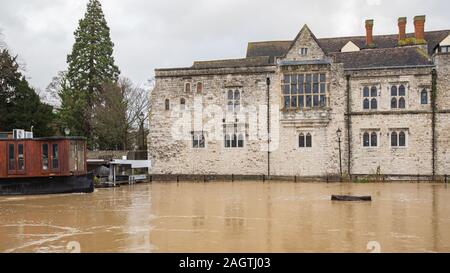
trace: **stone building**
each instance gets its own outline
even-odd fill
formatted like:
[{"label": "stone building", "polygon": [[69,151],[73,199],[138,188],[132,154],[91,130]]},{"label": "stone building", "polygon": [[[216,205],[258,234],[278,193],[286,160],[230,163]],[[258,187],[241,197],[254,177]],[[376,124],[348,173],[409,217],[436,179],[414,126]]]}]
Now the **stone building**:
[{"label": "stone building", "polygon": [[246,58],[195,62],[191,67],[163,69],[155,69],[156,85],[151,94],[150,132],[148,140],[149,156],[152,161],[152,175],[259,175],[313,177],[380,174],[392,177],[409,176],[440,177],[450,172],[450,30],[425,31],[425,16],[415,16],[414,21],[415,33],[406,33],[407,18],[398,18],[399,33],[394,35],[373,35],[373,20],[366,20],[366,36],[317,39],[306,24],[292,41],[252,42],[248,44]]}]

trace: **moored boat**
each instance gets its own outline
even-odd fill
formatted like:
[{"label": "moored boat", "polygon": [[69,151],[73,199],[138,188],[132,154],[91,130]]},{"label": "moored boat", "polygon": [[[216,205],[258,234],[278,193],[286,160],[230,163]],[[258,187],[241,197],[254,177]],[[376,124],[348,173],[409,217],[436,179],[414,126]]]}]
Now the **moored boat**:
[{"label": "moored boat", "polygon": [[87,172],[86,157],[86,139],[79,137],[49,137],[45,138],[10,138],[0,139],[0,195],[21,195],[44,194],[73,193],[89,193],[94,191],[93,175]]}]

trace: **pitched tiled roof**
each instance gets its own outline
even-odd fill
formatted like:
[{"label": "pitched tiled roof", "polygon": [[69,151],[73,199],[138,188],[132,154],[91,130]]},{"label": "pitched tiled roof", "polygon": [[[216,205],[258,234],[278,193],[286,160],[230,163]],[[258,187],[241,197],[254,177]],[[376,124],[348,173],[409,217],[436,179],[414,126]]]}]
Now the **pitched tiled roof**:
[{"label": "pitched tiled roof", "polygon": [[240,59],[212,60],[214,61],[196,61],[191,68],[194,69],[199,69],[220,68],[224,68],[245,67],[266,66],[273,65],[273,61],[272,61],[270,56],[258,56],[256,57],[251,57]]},{"label": "pitched tiled roof", "polygon": [[385,67],[395,67],[418,66],[425,66],[432,65],[432,62],[424,51],[416,47],[400,47],[398,48],[389,48],[365,50],[353,52],[343,52],[329,54],[335,58],[335,62],[344,64],[344,69],[361,69]]},{"label": "pitched tiled roof", "polygon": [[[252,42],[248,44],[247,53],[247,57],[266,56],[278,57],[286,54],[292,43],[292,41],[269,41],[265,42]],[[361,48],[365,48],[365,36],[353,36],[351,37],[325,38],[317,39],[322,49],[327,53],[339,52],[348,41],[351,41]],[[431,31],[425,32],[425,38],[428,44],[428,53],[431,55],[438,44],[450,34],[450,30],[443,30],[439,31]],[[377,48],[395,48],[398,44],[398,37],[397,33],[392,35],[374,35],[374,42]],[[414,37],[414,33],[409,33],[406,37]]]}]

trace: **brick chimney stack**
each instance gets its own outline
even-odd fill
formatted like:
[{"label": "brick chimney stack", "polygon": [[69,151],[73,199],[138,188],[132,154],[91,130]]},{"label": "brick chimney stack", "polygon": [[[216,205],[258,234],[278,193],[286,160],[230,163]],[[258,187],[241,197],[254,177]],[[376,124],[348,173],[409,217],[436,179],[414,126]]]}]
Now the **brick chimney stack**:
[{"label": "brick chimney stack", "polygon": [[374,22],[371,18],[371,20],[366,20],[365,24],[366,32],[366,45],[367,47],[371,47],[374,43],[373,42],[373,26]]},{"label": "brick chimney stack", "polygon": [[406,39],[406,30],[407,18],[405,17],[401,17],[399,18],[398,19],[399,37],[398,36],[399,41]]},{"label": "brick chimney stack", "polygon": [[417,41],[421,41],[425,40],[424,34],[425,22],[425,15],[421,15],[423,16],[415,16],[414,18],[415,36],[415,37]]}]

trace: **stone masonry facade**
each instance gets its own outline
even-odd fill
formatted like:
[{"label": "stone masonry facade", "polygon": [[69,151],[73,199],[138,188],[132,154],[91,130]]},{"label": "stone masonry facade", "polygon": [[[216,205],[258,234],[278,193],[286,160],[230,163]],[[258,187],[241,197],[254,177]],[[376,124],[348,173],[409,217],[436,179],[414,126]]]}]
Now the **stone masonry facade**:
[{"label": "stone masonry facade", "polygon": [[450,38],[450,30],[424,31],[425,16],[415,16],[415,33],[405,33],[406,17],[399,18],[399,35],[373,35],[374,20],[366,20],[366,36],[317,39],[306,24],[292,41],[249,42],[246,58],[196,62],[190,67],[155,69],[156,83],[150,94],[150,132],[148,138],[149,157],[152,162],[151,175],[261,175],[299,177],[324,177],[373,175],[429,177],[439,179],[450,172],[450,46],[445,43]]}]

